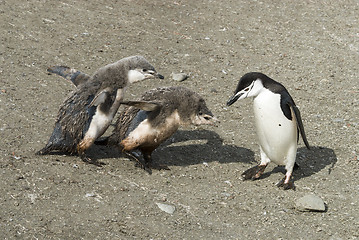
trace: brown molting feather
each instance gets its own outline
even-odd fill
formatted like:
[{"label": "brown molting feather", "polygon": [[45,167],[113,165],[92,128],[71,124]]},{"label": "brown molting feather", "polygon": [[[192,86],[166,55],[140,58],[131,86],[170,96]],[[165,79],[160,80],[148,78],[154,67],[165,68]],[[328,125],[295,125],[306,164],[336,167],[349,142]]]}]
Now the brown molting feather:
[{"label": "brown molting feather", "polygon": [[[148,117],[150,124],[154,127],[164,124],[167,118],[176,111],[179,113],[180,121],[181,124],[191,124],[193,116],[196,114],[199,109],[204,110],[204,114],[209,114],[213,116],[209,109],[206,106],[204,99],[199,94],[184,87],[160,87],[145,92],[138,100],[141,101],[152,101],[160,103],[162,106],[159,111],[148,112]],[[112,134],[109,138],[109,143],[112,145],[119,145],[127,136],[129,127],[136,116],[140,109],[130,106],[132,107],[127,107],[122,111],[117,120]]]},{"label": "brown molting feather", "polygon": [[140,110],[140,109],[133,107],[125,107],[123,111],[120,114],[115,124],[115,129],[114,129],[112,134],[109,139],[109,143],[114,145],[118,145],[125,137],[128,129],[132,121],[136,116],[136,115]]}]

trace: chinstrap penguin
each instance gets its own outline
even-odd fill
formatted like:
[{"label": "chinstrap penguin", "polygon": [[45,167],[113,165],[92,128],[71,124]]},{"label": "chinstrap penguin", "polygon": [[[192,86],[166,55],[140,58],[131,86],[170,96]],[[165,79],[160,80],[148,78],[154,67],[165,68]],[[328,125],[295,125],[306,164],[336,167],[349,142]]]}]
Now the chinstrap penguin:
[{"label": "chinstrap penguin", "polygon": [[36,153],[41,155],[48,154],[54,151],[58,151],[71,154],[78,153],[82,160],[87,161],[92,161],[84,153],[94,142],[99,137],[104,133],[109,126],[120,105],[126,89],[129,84],[151,78],[158,78],[163,79],[164,77],[156,72],[154,67],[142,56],[131,56],[105,66],[99,69],[90,77],[75,72],[77,71],[66,67],[54,67],[48,70],[71,80],[78,87],[74,91],[64,102],[60,108],[52,135],[45,147]]},{"label": "chinstrap penguin", "polygon": [[[152,159],[151,154],[159,145],[174,134],[181,125],[214,125],[218,120],[207,107],[204,99],[197,93],[185,87],[159,87],[145,92],[138,101],[128,101],[122,103],[130,105],[122,111],[116,123],[112,134],[105,141],[99,144],[106,145],[116,145],[124,152],[136,160],[147,172],[151,173],[151,168],[169,169],[165,166],[156,166],[152,164]],[[136,155],[135,150],[140,150],[144,159],[144,164]]]},{"label": "chinstrap penguin", "polygon": [[253,104],[254,108],[255,123],[260,147],[260,153],[261,159],[260,164],[245,171],[242,175],[244,180],[250,179],[254,180],[259,178],[262,174],[267,166],[271,161],[279,165],[285,165],[286,172],[285,177],[276,185],[285,189],[295,189],[294,183],[291,179],[293,168],[295,164],[299,132],[308,150],[310,148],[305,133],[299,110],[295,104],[292,98],[284,86],[265,75],[258,72],[250,72],[241,77],[233,96],[227,102],[228,107],[238,100],[250,97],[254,98]]}]

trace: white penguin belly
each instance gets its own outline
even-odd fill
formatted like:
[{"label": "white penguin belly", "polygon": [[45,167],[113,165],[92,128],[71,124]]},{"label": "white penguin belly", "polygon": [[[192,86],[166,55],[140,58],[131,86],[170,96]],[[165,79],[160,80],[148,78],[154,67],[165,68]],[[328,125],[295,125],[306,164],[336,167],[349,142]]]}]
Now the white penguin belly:
[{"label": "white penguin belly", "polygon": [[286,118],[280,106],[280,94],[276,94],[268,90],[263,90],[254,100],[254,112],[258,138],[260,146],[269,159],[279,165],[287,165],[288,155],[296,151],[297,143],[297,129],[295,119],[290,120]]},{"label": "white penguin belly", "polygon": [[112,114],[106,114],[101,111],[98,108],[97,110],[91,121],[88,131],[86,133],[86,138],[93,138],[95,139],[102,135],[106,130],[109,126],[113,118]]},{"label": "white penguin belly", "polygon": [[177,112],[168,117],[164,123],[157,126],[152,126],[150,122],[146,119],[140,123],[138,127],[130,133],[126,140],[137,146],[144,144],[147,145],[158,145],[161,143],[174,133],[178,128],[180,124],[179,116]]},{"label": "white penguin belly", "polygon": [[[85,135],[85,138],[97,139],[99,137],[103,134],[104,134],[107,129],[111,123],[119,107],[120,103],[120,102],[123,98],[126,87],[122,89],[117,89],[116,97],[115,101],[111,107],[110,111],[107,113],[102,112],[101,109],[101,105],[97,106],[96,112],[92,119],[88,130]],[[105,100],[101,101],[104,102]]]},{"label": "white penguin belly", "polygon": [[127,138],[134,142],[136,142],[138,146],[139,145],[141,144],[149,138],[155,139],[157,135],[157,129],[154,129],[149,123],[147,119],[146,119],[142,122],[141,122],[137,128],[131,132]]}]

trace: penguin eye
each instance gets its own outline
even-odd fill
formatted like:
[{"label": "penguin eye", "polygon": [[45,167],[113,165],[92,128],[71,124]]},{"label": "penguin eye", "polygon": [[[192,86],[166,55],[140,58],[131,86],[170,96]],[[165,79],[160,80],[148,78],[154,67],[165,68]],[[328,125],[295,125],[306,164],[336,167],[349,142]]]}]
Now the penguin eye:
[{"label": "penguin eye", "polygon": [[146,69],[141,70],[144,72],[145,72],[149,71]]},{"label": "penguin eye", "polygon": [[250,88],[245,88],[244,91],[248,91],[249,89]]}]

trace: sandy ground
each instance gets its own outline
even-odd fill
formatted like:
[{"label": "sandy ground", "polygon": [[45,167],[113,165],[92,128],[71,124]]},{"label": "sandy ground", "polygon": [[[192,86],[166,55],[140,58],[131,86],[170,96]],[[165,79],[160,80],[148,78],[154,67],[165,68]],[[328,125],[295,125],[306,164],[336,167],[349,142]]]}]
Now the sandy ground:
[{"label": "sandy ground", "polygon": [[[0,235],[6,239],[344,239],[359,239],[359,88],[359,2],[355,0],[341,1],[216,1],[212,0],[198,1],[127,0],[121,1],[52,1],[40,0],[18,1],[0,0],[1,49],[0,54],[0,183]],[[50,136],[60,104],[74,88],[70,83],[58,77],[46,75],[46,67],[53,65],[68,65],[90,74],[100,67],[125,57],[138,54],[145,56],[167,79],[139,83],[128,88],[126,99],[133,99],[145,90],[160,86],[182,85],[195,90],[205,98],[210,109],[221,121],[220,126],[188,127],[181,130],[153,153],[155,161],[169,166],[171,171],[156,171],[149,175],[114,149],[95,146],[89,152],[105,165],[99,167],[84,163],[78,157],[61,155],[35,156],[35,152],[44,146]],[[279,189],[274,185],[283,177],[284,169],[271,164],[260,181],[240,181],[240,174],[259,160],[259,153],[253,121],[252,102],[249,98],[229,107],[225,106],[240,77],[248,71],[261,71],[285,85],[300,108],[308,139],[314,149],[308,151],[300,141],[296,162],[302,167],[295,174],[296,191]],[[294,208],[296,199],[312,192],[323,199],[327,207],[327,212],[300,212]],[[174,82],[169,75],[180,71],[191,75],[185,82]],[[156,203],[168,204],[177,208],[173,214],[163,213]]]}]

